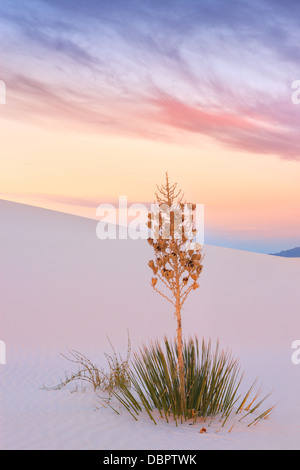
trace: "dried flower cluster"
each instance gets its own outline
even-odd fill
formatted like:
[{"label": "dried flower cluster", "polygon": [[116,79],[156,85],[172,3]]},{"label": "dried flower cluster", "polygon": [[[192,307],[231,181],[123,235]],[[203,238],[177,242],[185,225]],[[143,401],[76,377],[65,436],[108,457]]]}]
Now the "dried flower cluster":
[{"label": "dried flower cluster", "polygon": [[[200,250],[184,250],[182,246],[182,240],[168,240],[160,239],[154,240],[150,237],[147,242],[154,248],[155,260],[150,260],[148,264],[153,273],[152,282],[152,286],[159,294],[163,296],[176,307],[176,300],[179,293],[180,299],[180,309],[182,307],[187,298],[189,293],[199,287],[198,280],[203,268],[202,261],[202,254]],[[171,297],[156,287],[159,279],[171,293]]]}]

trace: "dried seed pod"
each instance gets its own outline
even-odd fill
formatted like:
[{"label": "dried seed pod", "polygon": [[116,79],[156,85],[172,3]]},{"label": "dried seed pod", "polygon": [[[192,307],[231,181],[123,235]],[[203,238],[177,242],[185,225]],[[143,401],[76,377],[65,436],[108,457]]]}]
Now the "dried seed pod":
[{"label": "dried seed pod", "polygon": [[197,274],[199,274],[200,275],[203,269],[203,265],[199,265],[196,270]]},{"label": "dried seed pod", "polygon": [[189,271],[193,269],[194,269],[194,264],[191,260],[187,262],[187,268]]}]

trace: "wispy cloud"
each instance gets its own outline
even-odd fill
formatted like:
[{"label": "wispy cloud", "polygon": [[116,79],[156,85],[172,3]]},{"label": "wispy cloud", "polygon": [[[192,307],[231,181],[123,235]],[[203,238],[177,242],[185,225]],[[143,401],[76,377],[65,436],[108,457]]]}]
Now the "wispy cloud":
[{"label": "wispy cloud", "polygon": [[76,2],[65,0],[14,2],[2,1],[0,24],[6,29],[2,67],[8,90],[8,103],[4,116],[15,119],[31,120],[40,125],[61,127],[62,123],[77,131],[121,134],[140,136],[152,139],[185,139],[189,136],[210,136],[218,142],[237,150],[278,155],[283,158],[300,160],[300,145],[298,137],[300,109],[291,103],[291,82],[300,78],[299,53],[299,33],[294,2],[286,2],[284,10],[280,1],[240,2],[213,0],[200,2],[193,0],[184,2],[167,0],[161,3],[128,1]]}]

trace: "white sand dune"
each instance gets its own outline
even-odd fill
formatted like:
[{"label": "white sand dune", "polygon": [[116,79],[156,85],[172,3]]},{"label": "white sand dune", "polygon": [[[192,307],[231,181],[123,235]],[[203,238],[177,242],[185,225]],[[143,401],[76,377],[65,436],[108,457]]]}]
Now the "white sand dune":
[{"label": "white sand dune", "polygon": [[95,393],[89,389],[72,392],[72,387],[53,392],[41,390],[42,385],[54,386],[72,365],[59,355],[74,349],[86,354],[100,365],[104,364],[103,352],[110,352],[109,338],[118,352],[126,354],[128,329],[133,350],[144,342],[175,334],[175,321],[169,304],[153,292],[149,284],[151,276],[147,263],[153,253],[145,241],[119,240],[100,241],[96,236],[96,221],[0,200],[0,339],[5,341],[7,349],[7,365],[0,365],[1,393],[1,414],[0,445],[2,449],[268,449],[300,449],[300,366],[291,364],[292,342],[300,337],[300,296],[299,291],[300,259],[289,259],[205,245],[205,265],[200,281],[200,287],[187,301],[183,317],[184,334],[220,340],[221,347],[229,347],[240,360],[246,383],[257,377],[265,392],[273,391],[270,403],[279,402],[271,418],[250,428],[238,423],[229,434],[228,427],[221,429],[214,423],[205,434],[199,434],[199,426],[177,426],[160,421],[156,426],[143,414],[137,423],[124,411],[119,415],[101,406]]}]

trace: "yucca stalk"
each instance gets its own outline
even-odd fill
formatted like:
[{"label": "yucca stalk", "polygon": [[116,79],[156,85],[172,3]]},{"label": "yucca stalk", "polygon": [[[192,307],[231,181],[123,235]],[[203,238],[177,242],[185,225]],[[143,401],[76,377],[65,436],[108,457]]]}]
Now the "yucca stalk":
[{"label": "yucca stalk", "polygon": [[[196,230],[194,225],[193,216],[196,206],[192,204],[182,204],[183,197],[181,190],[177,190],[177,183],[173,184],[169,183],[168,173],[166,173],[166,183],[160,187],[157,186],[156,199],[157,213],[149,212],[149,220],[148,227],[153,231],[147,242],[154,248],[155,256],[154,260],[149,261],[149,267],[153,270],[152,286],[154,290],[170,302],[175,309],[177,343],[178,351],[178,371],[180,382],[181,407],[185,416],[186,393],[182,332],[182,319],[181,314],[183,306],[190,292],[200,287],[197,282],[203,267],[201,263],[203,259],[201,252],[201,245],[189,243],[196,237]],[[188,205],[190,209],[190,216],[187,221],[185,209]],[[156,287],[159,280],[161,287]]]}]

